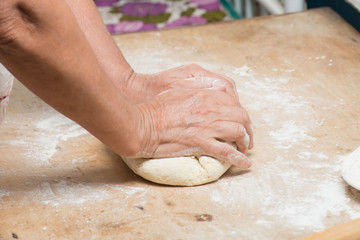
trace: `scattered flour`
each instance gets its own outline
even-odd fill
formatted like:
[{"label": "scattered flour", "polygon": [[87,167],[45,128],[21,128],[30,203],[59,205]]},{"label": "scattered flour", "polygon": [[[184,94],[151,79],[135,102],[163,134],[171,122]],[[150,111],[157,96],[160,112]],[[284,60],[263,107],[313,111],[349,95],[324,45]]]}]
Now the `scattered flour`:
[{"label": "scattered flour", "polygon": [[136,195],[142,198],[143,194],[148,193],[146,188],[123,186],[125,185],[115,185],[107,184],[96,186],[98,185],[86,185],[81,183],[73,184],[75,183],[70,184],[65,181],[61,181],[57,183],[52,183],[46,182],[42,183],[39,187],[29,194],[33,198],[41,202],[46,205],[56,206],[63,205],[81,205],[85,203],[92,203],[105,200],[110,199],[116,198],[116,196],[121,197],[122,201],[126,201],[128,197],[133,197]]},{"label": "scattered flour", "polygon": [[225,199],[223,199],[223,195],[217,191],[211,191],[210,196],[212,201],[215,202],[221,202]]},{"label": "scattered flour", "polygon": [[[351,200],[347,195],[345,186],[339,177],[340,170],[332,158],[321,152],[313,152],[307,144],[317,142],[310,134],[311,130],[321,125],[324,120],[316,118],[315,112],[311,107],[311,101],[304,98],[293,89],[289,91],[289,84],[297,80],[290,77],[288,73],[296,72],[296,68],[273,68],[272,71],[285,75],[276,78],[258,74],[246,65],[240,68],[229,65],[220,66],[215,62],[198,62],[201,66],[216,72],[222,72],[237,81],[239,95],[247,102],[243,104],[259,118],[254,124],[258,128],[265,126],[270,128],[268,135],[269,139],[267,143],[269,149],[276,148],[283,153],[270,160],[259,169],[255,175],[251,173],[243,175],[225,178],[214,184],[220,184],[221,188],[207,192],[210,201],[225,210],[231,210],[233,206],[244,205],[244,211],[246,218],[252,218],[252,212],[261,212],[261,217],[253,220],[252,227],[242,231],[246,233],[252,232],[254,237],[259,228],[272,230],[277,224],[281,223],[301,231],[306,230],[318,231],[326,229],[326,219],[333,217],[346,216],[351,219],[360,217],[360,206],[350,207]],[[63,204],[68,205],[81,206],[86,203],[99,202],[110,198],[121,203],[139,195],[138,202],[144,203],[144,199],[148,199],[148,188],[136,188],[120,185],[101,184],[101,188],[91,184],[75,184],[62,181],[57,183],[42,183],[39,188],[30,192],[31,200],[38,199],[45,205],[58,206]],[[39,151],[40,159],[44,163],[56,153],[56,147],[59,141],[63,141],[88,133],[60,115],[49,116],[33,124],[43,132],[55,133],[56,138],[50,140],[38,132],[34,149]],[[184,61],[174,62],[172,58],[166,58],[168,53],[165,49],[149,53],[140,49],[130,54],[126,58],[138,72],[151,73],[178,66],[192,63],[192,61]],[[321,183],[311,176],[304,176],[301,170],[295,167],[300,165],[315,174],[325,170],[324,179]],[[289,158],[288,150],[295,146],[300,148],[298,156],[294,159]],[[309,60],[326,61],[331,65],[334,61],[326,56],[309,57]],[[4,190],[0,190],[0,199],[11,192]],[[15,140],[13,144],[29,144],[24,140]],[[294,114],[299,112],[303,113],[301,117],[294,119]],[[212,186],[206,185],[195,189],[199,191]],[[82,159],[73,159],[73,164],[78,163]],[[52,143],[45,146],[41,145],[48,141]],[[238,233],[233,228],[232,234]],[[280,120],[279,113],[283,116]],[[63,131],[70,128],[69,132]],[[303,88],[309,87],[304,84]],[[334,107],[331,102],[330,108]]]},{"label": "scattered flour", "polygon": [[306,134],[307,131],[306,126],[298,126],[295,122],[295,120],[289,120],[291,121],[286,121],[282,124],[281,128],[273,131],[270,131],[269,134],[274,140],[276,144],[277,143],[275,147],[281,149],[288,149],[292,147],[293,147],[293,145],[299,141],[316,141],[316,139]]},{"label": "scattered flour", "polygon": [[40,121],[35,123],[35,126],[39,129],[46,131],[46,132],[55,133],[57,138],[61,140],[65,141],[71,138],[77,137],[89,133],[79,125],[74,122],[68,118],[58,113],[53,113],[51,116],[41,120]]},{"label": "scattered flour", "polygon": [[251,69],[246,65],[243,66],[239,68],[236,68],[233,72],[233,74],[236,74],[242,77],[248,76],[252,76],[250,74]]},{"label": "scattered flour", "polygon": [[36,190],[29,195],[36,196],[36,199],[46,205],[58,206],[63,204],[68,205],[80,205],[86,202],[91,201],[95,201],[104,200],[110,198],[111,196],[107,191],[102,189],[100,190],[93,186],[87,186],[82,184],[70,185],[66,181],[62,181],[55,184],[46,182],[42,183]]},{"label": "scattered flour", "polygon": [[27,164],[34,166],[40,166],[49,165],[49,160],[58,150],[58,144],[62,141],[66,141],[71,138],[78,137],[89,133],[87,131],[77,124],[54,110],[49,110],[49,112],[40,120],[31,124],[35,127],[33,132],[32,130],[30,138],[19,134],[18,138],[8,141],[9,144],[14,145],[25,148],[23,155],[28,159]]},{"label": "scattered flour", "polygon": [[314,231],[320,231],[326,228],[326,219],[332,217],[338,217],[342,215],[348,215],[352,219],[360,217],[360,212],[354,211],[354,209],[348,205],[350,200],[346,195],[346,187],[339,181],[325,181],[313,186],[314,186],[316,190],[311,191],[314,195],[310,197],[306,195],[310,193],[305,193],[304,197],[293,199],[289,198],[285,201],[278,199],[281,202],[282,208],[275,207],[266,211],[266,214],[284,218],[290,224],[297,227],[299,229],[303,229],[311,227]]},{"label": "scattered flour", "polygon": [[0,200],[4,197],[5,197],[10,195],[10,191],[4,189],[0,189]]}]

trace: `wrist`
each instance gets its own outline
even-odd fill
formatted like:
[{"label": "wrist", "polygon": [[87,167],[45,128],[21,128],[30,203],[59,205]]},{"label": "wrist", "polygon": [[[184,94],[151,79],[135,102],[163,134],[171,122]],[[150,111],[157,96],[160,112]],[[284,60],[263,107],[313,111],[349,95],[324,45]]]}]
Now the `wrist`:
[{"label": "wrist", "polygon": [[147,157],[149,158],[153,156],[159,145],[159,133],[156,129],[162,129],[158,126],[159,124],[156,112],[156,110],[159,110],[159,106],[156,106],[157,102],[151,101],[153,102],[137,104],[136,107],[139,115],[137,123],[137,127],[134,135],[134,140],[138,145],[138,150],[134,156],[137,157]]},{"label": "wrist", "polygon": [[120,91],[129,98],[129,100],[135,103],[142,103],[150,101],[151,99],[159,93],[157,79],[151,74],[143,74],[132,72],[125,81],[124,80],[120,90]]}]

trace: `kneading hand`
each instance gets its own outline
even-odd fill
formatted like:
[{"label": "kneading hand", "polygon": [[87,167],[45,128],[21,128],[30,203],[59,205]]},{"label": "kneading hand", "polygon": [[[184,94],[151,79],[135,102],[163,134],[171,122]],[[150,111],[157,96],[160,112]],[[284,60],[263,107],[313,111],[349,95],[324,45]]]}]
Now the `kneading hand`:
[{"label": "kneading hand", "polygon": [[151,100],[161,92],[171,89],[188,89],[188,90],[214,89],[222,91],[228,95],[227,100],[232,104],[241,108],[244,116],[239,121],[246,119],[246,121],[241,123],[249,136],[249,145],[247,146],[240,145],[239,150],[244,153],[249,149],[253,148],[253,133],[251,125],[251,121],[246,111],[242,107],[239,102],[238,95],[236,89],[235,82],[231,79],[204,69],[196,64],[187,65],[179,67],[153,74],[133,74],[129,79],[125,87],[124,92],[133,102],[140,103],[146,102]]},{"label": "kneading hand", "polygon": [[[136,105],[142,115],[137,134],[141,140],[139,148],[142,151],[131,157],[139,157],[152,158],[197,155],[208,155],[243,168],[249,168],[251,165],[247,157],[240,151],[244,151],[247,147],[244,142],[245,132],[244,124],[249,124],[249,119],[246,111],[237,104],[230,95],[223,91],[223,86],[210,89],[171,89],[161,93],[148,102]],[[225,142],[235,142],[239,152]]]}]

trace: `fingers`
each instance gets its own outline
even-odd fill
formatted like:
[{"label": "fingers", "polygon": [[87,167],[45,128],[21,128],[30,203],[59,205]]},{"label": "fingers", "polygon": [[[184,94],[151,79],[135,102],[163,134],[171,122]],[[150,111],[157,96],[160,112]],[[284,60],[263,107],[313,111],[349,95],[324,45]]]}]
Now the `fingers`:
[{"label": "fingers", "polygon": [[221,90],[226,92],[232,96],[238,101],[238,94],[236,90],[236,86],[234,81],[232,79],[228,78],[216,73],[214,73],[203,68],[196,64],[191,64],[182,66],[172,69],[178,79],[184,79],[192,81],[192,83],[188,81],[182,81],[175,83],[180,87],[188,88],[192,88],[192,87],[196,89],[201,88],[208,88],[212,87],[212,82],[216,81],[218,85],[222,86]]},{"label": "fingers", "polygon": [[[231,79],[216,73],[211,72],[195,64],[192,64],[187,66],[191,71],[195,71],[196,72],[195,76],[197,76],[191,79],[195,80],[199,80],[199,75],[201,80],[202,79],[206,77],[206,78],[211,79],[215,79],[217,80],[216,84],[221,85],[221,88],[209,88],[212,89],[221,90],[226,92],[235,97],[236,101],[235,102],[236,105],[241,106],[240,102],[237,100],[239,99],[237,91],[235,82]],[[241,114],[240,120],[242,121],[246,131],[249,137],[249,143],[247,148],[252,149],[254,145],[253,129],[251,123],[248,113],[244,110]],[[203,83],[204,80],[199,81]]]},{"label": "fingers", "polygon": [[187,89],[212,89],[224,91],[225,90],[225,86],[220,79],[209,77],[189,77],[191,78],[186,78],[182,81],[178,81],[173,87],[175,89],[180,89],[178,88]]},{"label": "fingers", "polygon": [[[240,105],[234,81],[221,75],[210,72],[196,65],[189,65],[164,72],[161,75],[168,87],[163,91],[157,95],[152,99],[158,104],[152,109],[155,121],[154,119],[153,127],[158,137],[154,146],[148,148],[154,150],[149,152],[148,157],[167,157],[197,155],[207,155],[232,164],[242,168],[248,168],[252,165],[244,154],[253,147],[253,132],[249,116],[245,109]],[[234,143],[235,148],[229,145],[228,143]]]},{"label": "fingers", "polygon": [[196,77],[208,77],[217,79],[222,82],[225,86],[226,91],[238,99],[238,94],[236,90],[236,86],[235,81],[229,78],[224,76],[207,70],[195,64],[192,64],[187,66],[190,70],[195,72],[194,75]]},{"label": "fingers", "polygon": [[[245,154],[238,151],[232,146],[230,144],[218,141],[214,139],[210,139],[206,141],[202,141],[201,147],[189,147],[183,144],[179,143],[168,143],[160,145],[158,149],[153,154],[146,156],[152,158],[185,156],[204,155],[210,156],[222,161],[238,167],[244,169],[250,168],[252,164]],[[138,157],[144,157],[139,155]]]},{"label": "fingers", "polygon": [[[190,96],[190,100],[183,103],[183,107],[187,102],[186,106],[190,109],[187,111],[191,113],[191,115],[186,117],[187,121],[185,121],[191,125],[188,126],[195,126],[200,123],[201,124],[211,124],[217,121],[231,122],[240,124],[244,127],[240,129],[244,133],[243,128],[244,128],[249,137],[249,143],[246,147],[246,149],[243,148],[244,144],[242,142],[244,141],[238,141],[239,150],[245,153],[247,149],[251,149],[253,146],[253,131],[251,125],[251,121],[248,114],[246,110],[240,106],[235,104],[231,101],[231,97],[227,94],[223,92],[212,90],[201,90],[186,91]],[[183,92],[177,97],[179,98],[183,96]],[[226,141],[230,140],[221,138]],[[235,142],[232,138],[232,142]],[[225,132],[229,131],[224,130]],[[244,136],[245,134],[241,135]]]},{"label": "fingers", "polygon": [[246,155],[238,151],[227,143],[220,142],[214,139],[209,141],[208,141],[204,147],[204,151],[219,160],[230,163],[231,164],[244,169],[251,167],[251,163],[249,159],[246,156]]},{"label": "fingers", "polygon": [[[191,100],[187,101],[183,106],[187,106],[191,115],[186,117],[186,123],[190,126],[196,126],[199,124],[212,124],[215,122],[229,122],[229,125],[223,124],[224,136],[213,136],[229,142],[234,142],[238,145],[238,149],[245,154],[247,150],[253,148],[253,131],[251,125],[251,121],[248,114],[245,109],[231,102],[231,97],[226,93],[213,90],[195,90],[191,92],[188,91]],[[236,140],[236,136],[231,139],[224,139],[225,135],[231,136],[229,132],[241,134],[239,140]],[[247,134],[249,138],[249,144],[245,144],[243,138]],[[238,127],[240,131],[234,131]],[[180,98],[183,93],[181,93],[181,96],[177,96]],[[230,127],[232,122],[232,127]]]},{"label": "fingers", "polygon": [[226,142],[232,143],[232,142],[236,144],[237,149],[241,152],[245,154],[246,153],[249,146],[249,137],[243,125],[239,123],[234,122],[230,122],[218,121],[209,126],[209,130],[211,131],[215,131],[212,136],[216,139],[219,139]]},{"label": "fingers", "polygon": [[[237,106],[228,106],[224,104],[219,103],[219,105],[214,106],[213,113],[209,114],[207,120],[211,121],[215,119],[222,121],[233,122],[233,124],[237,124],[232,129],[241,129],[234,132],[240,133],[242,137],[247,136],[249,144],[246,144],[246,149],[243,148],[245,141],[236,141],[240,151],[246,153],[247,149],[252,149],[254,145],[254,137],[253,130],[250,118],[247,112],[244,108]],[[223,129],[225,134],[226,133],[230,132],[225,129]],[[242,128],[237,127],[241,125]],[[228,141],[227,138],[223,140]],[[229,126],[231,125],[226,125]]]},{"label": "fingers", "polygon": [[230,94],[234,96],[238,101],[239,98],[238,93],[237,93],[235,81],[229,78],[216,73],[211,72],[206,70],[204,70],[209,77],[213,77],[213,78],[221,80],[223,82],[221,83],[225,85],[225,91]]},{"label": "fingers", "polygon": [[253,148],[254,146],[254,136],[252,124],[250,123],[246,129],[249,129],[247,130],[246,130],[248,134],[249,138],[249,143],[248,148],[249,150]]}]

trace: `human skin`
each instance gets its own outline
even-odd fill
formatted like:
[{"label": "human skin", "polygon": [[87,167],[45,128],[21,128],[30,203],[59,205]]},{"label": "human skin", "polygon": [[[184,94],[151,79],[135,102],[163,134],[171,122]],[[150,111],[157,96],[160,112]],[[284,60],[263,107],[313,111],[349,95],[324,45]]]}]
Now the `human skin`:
[{"label": "human skin", "polygon": [[[206,70],[195,64],[184,66],[154,74],[136,74],[126,61],[120,50],[108,32],[97,10],[93,0],[88,0],[76,1],[66,0],[78,22],[94,52],[102,68],[108,76],[109,79],[113,81],[120,91],[132,101],[139,103],[150,100],[159,93],[169,89],[177,89],[181,88],[194,89],[211,88],[213,84],[211,80],[215,79],[225,86],[225,91],[234,97],[234,101],[241,107],[238,101],[238,97],[234,81],[221,75]],[[253,148],[253,132],[250,123],[252,122],[244,109],[243,123],[247,133],[249,134],[250,142],[248,146],[245,146],[241,138],[238,142],[239,151],[246,153],[247,149]],[[201,81],[204,77],[206,79]]]},{"label": "human skin", "polygon": [[[244,128],[250,129],[250,120],[246,112],[239,104],[233,82],[216,74],[209,72],[194,65],[151,75],[142,75],[134,73],[104,27],[100,24],[98,15],[87,23],[88,13],[93,13],[94,7],[88,0],[76,1],[79,5],[68,4],[63,0],[0,0],[0,60],[14,76],[33,92],[60,112],[77,122],[117,153],[129,157],[164,157],[186,155],[208,155],[244,168],[250,167],[250,162],[241,151],[245,152],[248,147],[243,144]],[[192,76],[208,76],[218,80],[204,80],[202,84],[188,78]],[[146,89],[150,93],[143,98],[133,97]],[[223,142],[235,142],[239,150],[235,149]],[[80,12],[80,3],[86,7]]]}]

